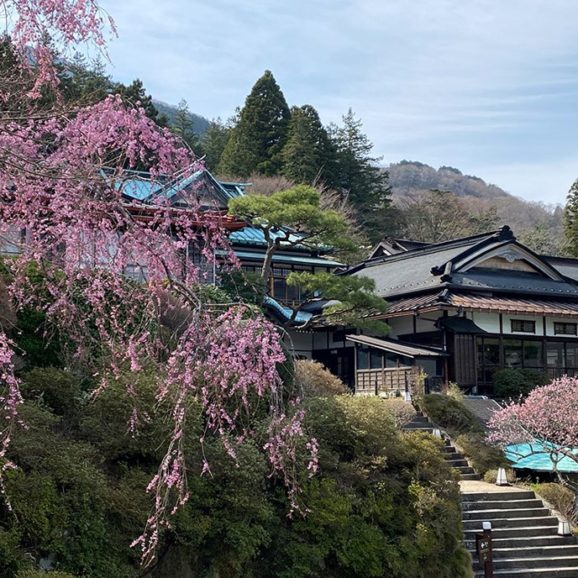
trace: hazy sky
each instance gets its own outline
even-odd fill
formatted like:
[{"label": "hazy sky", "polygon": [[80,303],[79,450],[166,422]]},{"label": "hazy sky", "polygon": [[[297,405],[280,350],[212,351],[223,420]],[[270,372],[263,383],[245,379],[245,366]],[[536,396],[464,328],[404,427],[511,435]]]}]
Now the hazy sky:
[{"label": "hazy sky", "polygon": [[120,37],[110,44],[110,72],[116,80],[129,81],[139,76],[153,97],[174,104],[185,97],[191,111],[207,117],[229,117],[237,105],[242,105],[255,80],[267,69],[272,70],[290,105],[313,104],[325,123],[337,121],[350,106],[363,121],[365,130],[385,164],[405,159],[417,160],[436,166],[447,164],[501,186],[515,195],[548,203],[561,202],[578,173],[578,2],[572,0],[240,0],[101,0],[101,5],[115,18]]}]

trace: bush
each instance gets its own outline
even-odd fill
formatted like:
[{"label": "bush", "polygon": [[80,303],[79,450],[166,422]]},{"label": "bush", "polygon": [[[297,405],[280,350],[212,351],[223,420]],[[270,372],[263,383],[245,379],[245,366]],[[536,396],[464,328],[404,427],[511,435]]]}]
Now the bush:
[{"label": "bush", "polygon": [[66,572],[54,571],[47,572],[40,570],[30,569],[22,570],[17,573],[15,578],[76,578],[75,576]]},{"label": "bush", "polygon": [[[483,479],[485,482],[494,484],[496,482],[498,471],[497,469],[488,469],[484,474]],[[505,468],[507,482],[510,484],[514,484],[517,478],[514,470],[510,468]]]},{"label": "bush", "polygon": [[416,412],[413,406],[409,403],[400,399],[388,399],[383,402],[387,411],[391,416],[397,428],[400,428],[411,421],[415,416]]},{"label": "bush", "polygon": [[543,483],[532,485],[532,489],[541,497],[568,520],[575,522],[578,521],[577,503],[577,498],[573,491],[559,483]]},{"label": "bush", "polygon": [[319,362],[310,360],[298,360],[294,362],[294,375],[295,385],[301,388],[306,396],[331,396],[346,393],[349,391],[346,385]]},{"label": "bush", "polygon": [[494,395],[499,398],[515,398],[526,395],[533,389],[538,386],[547,384],[550,381],[546,375],[536,370],[530,369],[504,369],[494,373]]},{"label": "bush", "polygon": [[427,416],[437,425],[448,430],[451,434],[470,432],[483,433],[483,429],[481,424],[475,415],[460,402],[452,397],[441,394],[430,394],[422,397],[417,400],[418,405]]}]

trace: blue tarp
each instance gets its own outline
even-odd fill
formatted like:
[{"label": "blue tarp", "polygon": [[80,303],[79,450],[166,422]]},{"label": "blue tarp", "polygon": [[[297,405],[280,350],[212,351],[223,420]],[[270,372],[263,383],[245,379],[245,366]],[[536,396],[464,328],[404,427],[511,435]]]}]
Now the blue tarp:
[{"label": "blue tarp", "polygon": [[[536,441],[532,443],[518,444],[513,444],[506,447],[504,452],[506,457],[512,464],[512,468],[523,469],[529,469],[539,471],[546,471],[553,472],[555,467],[554,462],[557,462],[557,471],[568,473],[578,473],[578,462],[569,457],[564,456],[556,452],[556,446],[548,443]],[[578,447],[572,451],[578,457]]]}]

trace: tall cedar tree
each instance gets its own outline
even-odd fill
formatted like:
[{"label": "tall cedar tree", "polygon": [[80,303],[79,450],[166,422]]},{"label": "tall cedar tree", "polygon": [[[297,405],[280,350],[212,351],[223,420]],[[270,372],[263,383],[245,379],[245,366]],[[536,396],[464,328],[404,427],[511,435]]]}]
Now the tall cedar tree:
[{"label": "tall cedar tree", "polygon": [[335,162],[335,152],[326,130],[323,126],[315,108],[309,104],[299,107],[292,107],[287,141],[283,150],[283,165],[282,174],[293,182],[307,184],[314,184],[318,182],[331,185],[328,178],[332,173],[333,166]]},{"label": "tall cedar tree", "polygon": [[255,84],[247,98],[239,116],[239,121],[232,131],[222,156],[218,169],[219,174],[237,177],[246,177],[253,173],[270,176],[279,174],[282,164],[282,150],[286,142],[290,116],[289,108],[283,94],[271,72],[267,70]]},{"label": "tall cedar tree", "polygon": [[203,136],[201,142],[202,150],[205,157],[205,165],[212,171],[216,171],[220,160],[230,135],[231,130],[230,126],[224,124],[220,117],[211,121],[207,130]]},{"label": "tall cedar tree", "polygon": [[568,193],[567,198],[564,215],[564,232],[566,248],[566,252],[573,257],[578,257],[578,179],[572,185]]},{"label": "tall cedar tree", "polygon": [[350,109],[343,117],[343,126],[332,126],[329,131],[337,152],[337,164],[335,178],[336,188],[346,195],[357,212],[359,221],[364,231],[372,241],[378,241],[386,235],[389,228],[391,196],[388,172],[377,166],[380,158],[370,157],[373,145],[362,131],[362,122],[355,117],[354,112]]},{"label": "tall cedar tree", "polygon": [[198,157],[202,156],[200,148],[199,139],[197,135],[194,131],[194,122],[192,117],[186,100],[182,99],[178,104],[174,119],[171,128],[171,130],[181,138],[195,153]]}]

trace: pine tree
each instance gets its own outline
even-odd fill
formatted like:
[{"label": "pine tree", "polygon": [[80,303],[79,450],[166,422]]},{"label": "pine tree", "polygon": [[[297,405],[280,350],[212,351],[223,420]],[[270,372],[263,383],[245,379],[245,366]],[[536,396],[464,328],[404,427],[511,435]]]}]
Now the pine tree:
[{"label": "pine tree", "polygon": [[145,110],[146,117],[148,117],[160,126],[167,126],[167,120],[164,115],[160,115],[152,101],[152,97],[148,95],[141,80],[136,78],[129,86],[118,83],[114,88],[114,92],[120,95],[124,100],[133,105],[139,102],[141,107]]},{"label": "pine tree", "polygon": [[195,153],[197,157],[202,156],[202,153],[199,139],[194,130],[194,123],[186,100],[183,99],[178,103],[176,112],[172,123],[171,130],[181,138]]},{"label": "pine tree", "polygon": [[282,172],[284,176],[296,183],[311,184],[318,182],[331,185],[328,181],[335,161],[335,154],[327,132],[323,126],[315,107],[308,105],[292,108],[287,141],[283,149],[283,167]]},{"label": "pine tree", "polygon": [[343,127],[331,126],[330,135],[336,149],[337,162],[334,180],[336,186],[348,199],[357,212],[359,221],[368,237],[373,241],[379,240],[387,234],[390,215],[390,200],[391,192],[388,173],[376,164],[382,159],[370,156],[374,146],[362,131],[362,122],[355,117],[354,112],[350,109],[343,117]]},{"label": "pine tree", "polygon": [[568,193],[564,214],[564,224],[565,250],[571,257],[578,257],[578,179],[572,185]]},{"label": "pine tree", "polygon": [[207,130],[203,136],[201,143],[203,152],[205,157],[205,164],[209,170],[216,171],[220,160],[230,135],[231,127],[223,123],[222,119],[218,118],[211,121]]},{"label": "pine tree", "polygon": [[281,153],[286,141],[290,115],[290,111],[283,95],[271,72],[267,70],[255,84],[247,98],[239,116],[239,121],[231,132],[218,167],[218,173],[238,177],[248,177],[252,172],[270,176],[278,174],[282,165],[282,157]]}]

